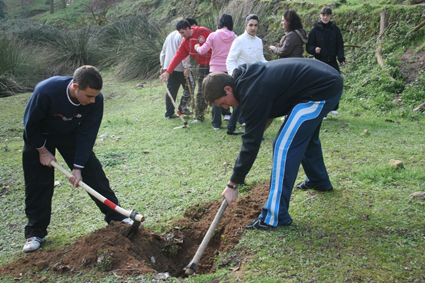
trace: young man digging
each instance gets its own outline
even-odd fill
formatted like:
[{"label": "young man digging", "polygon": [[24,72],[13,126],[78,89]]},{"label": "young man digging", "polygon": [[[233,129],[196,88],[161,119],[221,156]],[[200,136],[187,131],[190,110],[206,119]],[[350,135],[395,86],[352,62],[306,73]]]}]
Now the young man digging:
[{"label": "young man digging", "polygon": [[278,132],[273,143],[273,166],[271,174],[269,196],[258,218],[247,225],[247,229],[255,229],[266,230],[274,227],[290,225],[293,221],[288,212],[290,198],[300,164],[302,164],[307,177],[305,181],[297,185],[300,189],[315,189],[321,191],[329,191],[333,189],[324,163],[319,136],[320,129],[323,118],[338,102],[341,96],[343,87],[343,80],[341,76],[335,69],[324,63],[317,60],[293,58],[282,60],[277,60],[265,63],[243,64],[233,71],[233,76],[223,73],[211,73],[203,81],[203,93],[208,104],[226,107],[239,106],[246,125],[245,133],[242,137],[242,145],[239,156],[236,160],[231,178],[221,196],[231,205],[238,197],[237,185],[243,183],[257,156],[265,130],[273,119],[284,115],[288,115]]},{"label": "young man digging", "polygon": [[[56,149],[60,152],[68,166],[73,169],[70,181],[76,188],[81,180],[115,204],[119,204],[118,200],[111,188],[100,163],[92,150],[96,139],[103,115],[103,97],[101,92],[103,81],[99,72],[94,66],[82,66],[75,71],[73,77],[53,77],[38,83],[27,105],[24,116],[24,145],[22,158],[25,181],[25,212],[28,219],[28,223],[25,228],[25,236],[27,240],[23,248],[23,252],[31,252],[37,250],[44,243],[51,217],[51,206],[54,187],[54,169],[51,165],[52,160],[56,161],[55,154]],[[105,216],[105,222],[122,221],[131,224],[132,220],[114,211],[98,200],[92,197],[96,204]]]}]

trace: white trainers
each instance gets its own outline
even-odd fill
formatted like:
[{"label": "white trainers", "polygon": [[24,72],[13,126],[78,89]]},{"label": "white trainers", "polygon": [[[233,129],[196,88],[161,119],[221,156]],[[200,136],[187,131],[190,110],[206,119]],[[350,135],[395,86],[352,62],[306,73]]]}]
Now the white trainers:
[{"label": "white trainers", "polygon": [[333,110],[329,112],[331,113],[329,114],[338,115],[339,113],[339,112],[335,110]]},{"label": "white trainers", "polygon": [[26,253],[35,251],[39,249],[42,243],[43,244],[45,242],[45,238],[33,237],[29,237],[31,238],[27,238],[27,240],[23,248],[23,252],[27,252]]},{"label": "white trainers", "polygon": [[224,116],[223,120],[226,121],[230,121],[231,116],[229,115],[224,115]]},{"label": "white trainers", "polygon": [[[135,222],[131,219],[129,218],[125,218],[122,220],[121,221],[127,224],[131,225]],[[140,225],[141,227],[143,225],[143,221]]]},{"label": "white trainers", "polygon": [[190,123],[198,123],[203,122],[197,119],[194,120]]},{"label": "white trainers", "polygon": [[212,128],[216,131],[220,130],[220,128],[216,128],[214,127]]}]

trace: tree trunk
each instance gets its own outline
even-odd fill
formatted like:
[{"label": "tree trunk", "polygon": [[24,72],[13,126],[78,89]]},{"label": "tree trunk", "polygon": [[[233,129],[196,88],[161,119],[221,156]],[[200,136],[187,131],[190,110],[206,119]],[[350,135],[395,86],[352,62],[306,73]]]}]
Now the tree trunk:
[{"label": "tree trunk", "polygon": [[53,14],[54,12],[54,0],[50,0],[50,14]]},{"label": "tree trunk", "polygon": [[61,9],[66,9],[66,0],[61,0]]},{"label": "tree trunk", "polygon": [[23,9],[24,9],[24,0],[21,0],[20,3],[20,8]]},{"label": "tree trunk", "polygon": [[381,36],[383,34],[387,27],[389,22],[389,12],[385,10],[380,13],[381,16],[380,21],[380,31],[379,36]]},{"label": "tree trunk", "polygon": [[[384,33],[387,29],[389,24],[389,12],[387,11],[383,11],[382,13],[381,11],[380,30],[379,35],[377,41],[378,41],[378,45],[375,54],[376,57],[379,65],[382,67],[384,66],[384,61],[382,55],[382,42],[381,38]],[[384,70],[382,71],[387,74],[390,78],[391,80],[395,81],[395,79],[389,74]]]}]

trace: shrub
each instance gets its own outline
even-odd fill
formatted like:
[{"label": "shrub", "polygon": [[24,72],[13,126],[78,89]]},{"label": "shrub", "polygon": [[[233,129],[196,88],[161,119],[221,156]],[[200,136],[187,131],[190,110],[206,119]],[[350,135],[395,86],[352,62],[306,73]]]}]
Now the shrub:
[{"label": "shrub", "polygon": [[160,66],[159,57],[165,37],[165,34],[161,32],[157,25],[152,24],[146,16],[139,15],[122,18],[103,27],[99,33],[98,37],[100,50],[103,58],[102,66],[107,67],[114,67],[114,74],[119,79],[129,80],[136,78],[142,78],[147,79],[157,76]]},{"label": "shrub", "polygon": [[34,45],[28,45],[15,38],[7,36],[5,33],[0,33],[0,84],[0,96],[7,96],[21,92],[30,91],[35,85],[39,81],[45,77],[46,73],[43,71],[45,62],[43,57],[44,49]]},{"label": "shrub", "polygon": [[96,36],[97,30],[94,28],[89,26],[78,30],[63,30],[57,34],[56,38],[48,40],[46,43],[49,50],[50,51],[48,59],[49,63],[48,70],[50,75],[67,75],[72,74],[75,69],[82,65],[97,65],[99,61],[98,49],[96,43]]},{"label": "shrub", "polygon": [[8,20],[0,21],[0,30],[7,32],[7,34],[13,37],[18,39],[23,42],[27,43],[32,44],[44,45],[46,41],[52,41],[57,38],[61,30],[57,28],[51,26],[40,24],[36,22],[25,19],[17,19],[15,20]]}]

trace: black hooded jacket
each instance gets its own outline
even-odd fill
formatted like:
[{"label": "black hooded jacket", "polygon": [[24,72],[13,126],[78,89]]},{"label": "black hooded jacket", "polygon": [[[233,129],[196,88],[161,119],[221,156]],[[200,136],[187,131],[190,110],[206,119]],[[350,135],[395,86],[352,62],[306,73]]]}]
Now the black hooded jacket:
[{"label": "black hooded jacket", "polygon": [[287,115],[298,104],[302,102],[327,100],[335,96],[342,90],[343,78],[334,68],[317,60],[301,58],[288,58],[275,60],[264,63],[260,62],[240,65],[233,73],[235,81],[233,88],[234,97],[239,103],[242,115],[246,124],[245,133],[242,137],[242,145],[239,156],[236,160],[231,181],[239,184],[243,183],[257,156],[268,119]]},{"label": "black hooded jacket", "polygon": [[[340,63],[345,62],[344,51],[344,44],[341,32],[339,28],[334,21],[330,21],[326,24],[321,21],[315,23],[308,36],[308,39],[306,47],[306,51],[317,59],[330,65],[335,68],[339,73],[339,67],[336,61],[336,57]],[[315,52],[316,47],[322,48],[320,53]]]}]

